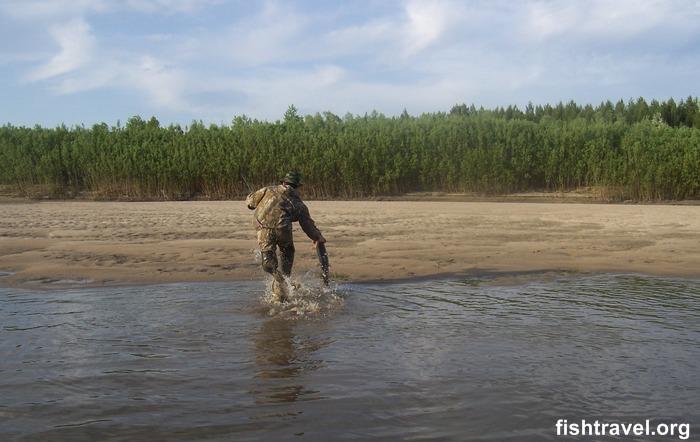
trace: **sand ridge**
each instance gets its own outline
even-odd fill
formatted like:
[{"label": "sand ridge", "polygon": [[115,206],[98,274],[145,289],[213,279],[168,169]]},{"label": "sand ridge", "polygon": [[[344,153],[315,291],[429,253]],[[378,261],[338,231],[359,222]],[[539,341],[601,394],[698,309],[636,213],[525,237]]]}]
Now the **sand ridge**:
[{"label": "sand ridge", "polygon": [[[338,280],[382,280],[479,270],[508,272],[517,271],[552,270],[603,272],[637,272],[655,275],[700,276],[700,206],[469,202],[393,201],[309,201],[310,212],[327,239],[332,271]],[[54,202],[0,204],[0,272],[0,284],[7,286],[54,286],[80,284],[92,285],[192,281],[220,281],[261,279],[251,212],[240,201],[136,202]],[[296,225],[295,230],[296,250],[295,273],[318,268],[310,241]]]}]

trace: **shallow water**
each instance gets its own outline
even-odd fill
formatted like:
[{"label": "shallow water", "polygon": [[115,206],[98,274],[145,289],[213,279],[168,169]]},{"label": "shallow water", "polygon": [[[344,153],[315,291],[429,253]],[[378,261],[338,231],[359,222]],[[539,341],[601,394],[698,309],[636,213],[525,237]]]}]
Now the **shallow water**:
[{"label": "shallow water", "polygon": [[433,280],[396,284],[354,284],[337,287],[338,298],[312,290],[313,303],[298,302],[293,310],[265,303],[263,283],[194,284],[46,291],[0,289],[0,440],[284,440],[397,439],[446,440],[556,440],[554,425],[559,418],[633,422],[650,418],[664,422],[691,422],[691,440],[695,438],[700,417],[700,281],[622,275],[558,276],[506,284],[487,278]]}]

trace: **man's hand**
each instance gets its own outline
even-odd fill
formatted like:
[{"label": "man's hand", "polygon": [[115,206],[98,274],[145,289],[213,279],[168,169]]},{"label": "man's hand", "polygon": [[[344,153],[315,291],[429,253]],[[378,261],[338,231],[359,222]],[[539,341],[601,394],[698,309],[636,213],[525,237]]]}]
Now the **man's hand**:
[{"label": "man's hand", "polygon": [[326,243],[326,239],[322,236],[317,240],[313,240],[312,242],[314,247],[316,247],[318,243],[322,243],[320,244]]}]

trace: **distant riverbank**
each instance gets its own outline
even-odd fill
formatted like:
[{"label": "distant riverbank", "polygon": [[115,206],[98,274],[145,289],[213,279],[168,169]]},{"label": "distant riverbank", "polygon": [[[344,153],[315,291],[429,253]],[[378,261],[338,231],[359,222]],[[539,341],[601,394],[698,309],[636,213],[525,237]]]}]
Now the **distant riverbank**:
[{"label": "distant riverbank", "polygon": [[[460,272],[557,270],[595,272],[637,272],[655,275],[700,276],[700,207],[695,205],[569,204],[426,201],[310,201],[311,214],[327,238],[332,270],[338,280],[387,280]],[[248,280],[263,278],[255,256],[256,243],[250,213],[240,201],[145,202],[29,201],[5,201],[0,207],[0,285],[13,286],[101,285],[162,282]],[[297,250],[295,273],[317,268],[310,241],[297,229],[295,235]]]}]

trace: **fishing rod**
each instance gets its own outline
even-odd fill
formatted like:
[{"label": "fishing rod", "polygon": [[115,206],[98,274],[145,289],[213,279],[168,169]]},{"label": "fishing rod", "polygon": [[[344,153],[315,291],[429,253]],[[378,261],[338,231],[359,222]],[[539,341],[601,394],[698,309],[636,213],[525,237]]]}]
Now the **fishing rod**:
[{"label": "fishing rod", "polygon": [[239,176],[248,189],[249,193],[253,193],[253,189],[245,178],[243,174],[244,173],[239,173]]}]

